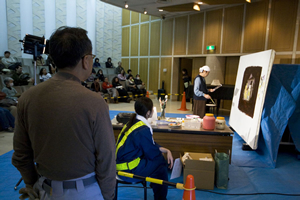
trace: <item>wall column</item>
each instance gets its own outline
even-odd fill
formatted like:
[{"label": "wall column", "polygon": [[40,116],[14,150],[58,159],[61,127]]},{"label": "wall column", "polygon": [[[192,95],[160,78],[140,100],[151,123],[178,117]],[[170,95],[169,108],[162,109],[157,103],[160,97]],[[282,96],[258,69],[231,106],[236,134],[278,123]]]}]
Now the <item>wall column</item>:
[{"label": "wall column", "polygon": [[206,59],[206,65],[208,65],[209,66],[211,70],[209,76],[204,79],[206,79],[206,83],[210,85],[213,80],[214,79],[219,79],[220,83],[223,84],[225,83],[225,78],[224,80],[225,74],[225,57],[219,56],[207,56]]}]

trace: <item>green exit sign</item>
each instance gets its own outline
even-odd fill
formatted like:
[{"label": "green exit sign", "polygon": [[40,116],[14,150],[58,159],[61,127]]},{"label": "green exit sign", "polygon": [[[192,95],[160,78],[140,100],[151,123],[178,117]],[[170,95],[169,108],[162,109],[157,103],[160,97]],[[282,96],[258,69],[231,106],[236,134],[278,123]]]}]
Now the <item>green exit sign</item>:
[{"label": "green exit sign", "polygon": [[215,50],[215,46],[213,45],[209,45],[211,46],[207,46],[206,49],[207,50]]}]

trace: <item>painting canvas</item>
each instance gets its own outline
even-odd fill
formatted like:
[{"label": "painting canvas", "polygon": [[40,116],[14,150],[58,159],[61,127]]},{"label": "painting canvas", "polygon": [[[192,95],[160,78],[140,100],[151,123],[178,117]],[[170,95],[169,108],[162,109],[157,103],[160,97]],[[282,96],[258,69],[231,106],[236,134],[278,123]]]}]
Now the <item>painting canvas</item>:
[{"label": "painting canvas", "polygon": [[258,136],[260,129],[261,116],[263,108],[269,77],[271,72],[275,54],[275,50],[268,50],[262,52],[241,56],[240,59],[238,71],[236,81],[230,116],[229,121],[230,126],[237,132],[252,149],[257,149]]},{"label": "painting canvas", "polygon": [[262,67],[258,66],[250,66],[245,69],[243,79],[241,86],[241,90],[240,94],[238,107],[240,111],[244,112],[244,113],[252,118],[253,118],[258,89],[259,83]]}]

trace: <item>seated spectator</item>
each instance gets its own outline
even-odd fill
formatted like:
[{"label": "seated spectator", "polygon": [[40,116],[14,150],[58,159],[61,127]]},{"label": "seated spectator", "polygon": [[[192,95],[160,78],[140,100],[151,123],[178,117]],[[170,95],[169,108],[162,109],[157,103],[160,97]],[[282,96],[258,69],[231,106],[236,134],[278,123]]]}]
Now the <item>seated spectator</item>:
[{"label": "seated spectator", "polygon": [[53,76],[57,71],[57,67],[55,65],[51,64],[47,65],[49,66],[49,73]]},{"label": "seated spectator", "polygon": [[124,70],[125,73],[124,67],[123,69],[122,65],[122,63],[120,60],[118,63],[118,66],[115,71],[116,74],[121,74],[121,71]]},{"label": "seated spectator", "polygon": [[132,75],[132,70],[130,69],[127,70],[126,79],[129,79],[129,76]]},{"label": "seated spectator", "polygon": [[9,110],[0,107],[0,125],[2,129],[3,130],[11,132],[15,131],[14,130],[14,125],[15,119],[12,114],[11,114]]},{"label": "seated spectator", "polygon": [[114,67],[112,62],[111,64],[111,58],[109,58],[111,57],[107,58],[107,62],[104,64],[106,64],[106,68],[113,68]]},{"label": "seated spectator", "polygon": [[[161,146],[154,141],[153,136],[153,130],[147,119],[152,117],[153,109],[153,103],[151,99],[144,97],[142,97],[137,99],[134,106],[136,112],[131,117],[129,121],[120,133],[116,145],[116,168],[118,171],[122,171],[145,177],[150,177],[166,181],[168,181],[168,168],[167,164],[168,162],[170,170],[173,166],[173,157],[171,151]],[[167,200],[168,186],[160,184],[155,184],[151,183],[150,186],[154,193],[154,200]],[[125,177],[121,177],[123,181],[131,182],[135,182],[138,180]],[[166,154],[167,161],[166,161],[162,153]]]},{"label": "seated spectator", "polygon": [[91,90],[96,92],[100,92],[100,88],[99,79],[100,78],[96,77],[95,76],[94,81],[91,85]]},{"label": "seated spectator", "polygon": [[9,56],[11,55],[9,51],[5,51],[4,54],[4,56],[1,60],[3,64],[4,64],[6,68],[8,68],[16,63],[17,63],[17,59],[16,61],[13,57]]},{"label": "seated spectator", "polygon": [[127,92],[126,90],[119,81],[119,78],[118,77],[114,77],[112,83],[113,87],[117,89],[118,92],[120,97],[119,100],[121,102],[126,102],[131,103],[129,102],[133,99],[129,97]]},{"label": "seated spectator", "polygon": [[119,75],[118,73],[118,78],[122,81],[126,81],[125,71],[123,70],[122,69]]},{"label": "seated spectator", "polygon": [[82,86],[83,86],[89,89],[90,88],[89,83],[88,85],[86,81],[81,81]]},{"label": "seated spectator", "polygon": [[135,83],[132,75],[131,75],[127,78],[129,78],[127,81],[128,91],[132,92],[134,96],[136,95],[140,96],[141,93],[142,95],[142,91],[138,89]]},{"label": "seated spectator", "polygon": [[136,77],[135,81],[134,79],[136,86],[137,84],[137,88],[142,91],[142,95],[143,93],[145,97],[147,91],[146,91],[145,87],[145,83],[140,79],[140,75],[138,74],[137,73]]},{"label": "seated spectator", "polygon": [[108,82],[108,78],[107,77],[104,80],[103,84],[102,82],[102,88],[104,93],[108,93],[112,96],[114,97],[114,102],[117,103],[119,94],[118,95],[118,90],[117,92],[116,88],[112,87],[114,86]]},{"label": "seated spectator", "polygon": [[93,82],[95,77],[96,77],[96,73],[94,69],[93,69],[91,74],[90,77],[85,81],[89,82]]},{"label": "seated spectator", "polygon": [[30,77],[28,73],[23,73],[22,70],[22,66],[20,65],[18,65],[14,71],[11,78],[14,80],[14,85],[17,86],[28,85],[28,83],[34,83],[34,79]]},{"label": "seated spectator", "polygon": [[47,72],[45,68],[41,68],[39,75],[40,82],[43,82],[51,78],[51,74]]},{"label": "seated spectator", "polygon": [[95,62],[93,64],[93,68],[97,68],[102,66],[101,65],[99,62],[99,58],[95,58]]},{"label": "seated spectator", "polygon": [[46,63],[43,57],[42,56],[38,56],[36,61],[36,65],[39,66],[45,66],[46,64]]},{"label": "seated spectator", "polygon": [[49,72],[52,76],[58,71],[56,66],[54,62],[52,60],[50,56],[48,56],[46,62],[46,67],[47,65],[49,69],[48,70]]},{"label": "seated spectator", "polygon": [[102,83],[103,82],[104,82],[105,77],[102,70],[100,69],[99,69],[96,75]]},{"label": "seated spectator", "polygon": [[18,97],[20,97],[20,93],[19,95],[18,92],[12,87],[14,86],[13,79],[9,77],[6,77],[4,80],[5,87],[2,89],[2,93],[3,91],[6,95],[7,100],[8,99],[12,99],[16,101],[18,100]]}]

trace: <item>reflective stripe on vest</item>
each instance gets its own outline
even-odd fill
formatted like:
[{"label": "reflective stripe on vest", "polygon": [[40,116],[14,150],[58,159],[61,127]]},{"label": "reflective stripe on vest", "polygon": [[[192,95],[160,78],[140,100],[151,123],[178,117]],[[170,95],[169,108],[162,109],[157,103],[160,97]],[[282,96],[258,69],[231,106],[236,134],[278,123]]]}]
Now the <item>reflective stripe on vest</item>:
[{"label": "reflective stripe on vest", "polygon": [[[119,142],[122,133],[123,133],[127,126],[127,125],[124,126],[118,137],[116,145],[117,146],[116,149],[115,157],[117,158],[117,154],[120,147],[121,148],[123,146],[127,139],[130,134],[136,129],[147,124],[143,123],[145,122],[140,121],[136,123],[125,133],[124,134],[123,138]],[[139,162],[140,162],[140,158],[139,157],[130,162],[121,163],[116,165],[117,170],[129,170],[133,169],[138,166]]]}]

